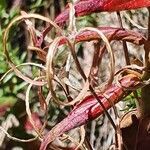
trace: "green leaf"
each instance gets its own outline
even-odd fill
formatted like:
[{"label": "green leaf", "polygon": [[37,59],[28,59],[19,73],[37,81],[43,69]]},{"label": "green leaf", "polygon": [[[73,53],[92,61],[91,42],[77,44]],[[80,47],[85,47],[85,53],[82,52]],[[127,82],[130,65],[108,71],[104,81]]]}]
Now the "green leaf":
[{"label": "green leaf", "polygon": [[16,99],[15,97],[11,96],[2,96],[4,97],[0,97],[0,106],[5,105],[10,105],[11,106],[15,104],[17,100]]}]

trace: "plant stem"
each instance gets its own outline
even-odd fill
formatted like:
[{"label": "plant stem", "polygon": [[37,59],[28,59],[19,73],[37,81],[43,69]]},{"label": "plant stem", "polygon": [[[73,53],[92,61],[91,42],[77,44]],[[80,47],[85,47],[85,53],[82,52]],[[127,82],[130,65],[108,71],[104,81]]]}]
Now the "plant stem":
[{"label": "plant stem", "polygon": [[[89,89],[93,95],[99,103],[100,105],[103,109],[105,113],[112,125],[115,131],[116,131],[116,126],[112,118],[108,112],[104,105],[101,101],[91,85],[89,85]],[[71,53],[75,62],[77,68],[79,72],[85,81],[88,80],[88,79],[85,74],[82,68],[81,67],[80,63],[75,52],[75,45],[74,44],[70,46],[73,47],[71,49]]]},{"label": "plant stem", "polygon": [[148,41],[150,41],[150,7],[148,7],[149,16],[148,25]]},{"label": "plant stem", "polygon": [[[148,27],[148,37],[146,42],[144,46],[145,52],[145,67],[146,67],[148,71],[145,71],[143,75],[143,80],[147,80],[150,79],[150,71],[149,73],[150,67],[150,61],[149,57],[150,51],[150,6],[148,9],[149,14]],[[149,100],[150,96],[150,85],[146,85],[148,86],[143,87],[141,91],[142,101],[140,105],[141,105],[141,112],[142,116],[149,116],[150,114],[150,98]]]},{"label": "plant stem", "polygon": [[[123,48],[125,56],[126,64],[129,65],[130,65],[129,53],[128,50],[127,45],[125,41],[123,41]],[[124,29],[123,26],[120,14],[120,12],[117,12],[117,14],[119,22],[121,28]]]},{"label": "plant stem", "polygon": [[[126,41],[123,41],[123,48],[125,56],[126,64],[127,65],[131,65],[129,55],[129,53]],[[133,91],[134,97],[135,97],[137,101],[135,101],[137,109],[138,110],[140,110],[139,105],[139,98],[137,92],[138,91]],[[124,29],[123,26],[122,20],[121,17],[120,12],[117,12],[117,14],[119,22],[121,28]]]}]

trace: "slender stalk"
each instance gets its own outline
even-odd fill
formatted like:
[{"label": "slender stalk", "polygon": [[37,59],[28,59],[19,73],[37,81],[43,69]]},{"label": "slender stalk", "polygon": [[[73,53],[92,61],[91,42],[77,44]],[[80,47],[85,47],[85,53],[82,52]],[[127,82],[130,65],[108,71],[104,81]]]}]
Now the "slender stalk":
[{"label": "slender stalk", "polygon": [[[100,104],[102,108],[103,108],[105,113],[112,125],[115,131],[116,131],[116,126],[113,120],[107,110],[104,105],[101,101],[98,96],[95,92],[92,86],[90,84],[89,89],[93,95]],[[85,81],[87,80],[87,78],[83,70],[84,69],[82,69],[76,54],[75,51],[74,47],[76,46],[74,44],[72,48],[71,47],[71,52],[76,65],[79,72]]]},{"label": "slender stalk", "polygon": [[[130,62],[128,49],[127,45],[125,41],[123,41],[123,48],[125,56],[126,64],[129,65],[130,65]],[[121,12],[117,12],[117,16],[119,21],[120,26],[123,30],[123,26],[120,13]]]},{"label": "slender stalk", "polygon": [[[126,41],[123,41],[123,48],[125,56],[126,64],[126,65],[130,65],[130,62],[129,53]],[[139,102],[140,102],[138,96],[137,91],[133,91],[134,97],[135,97],[137,101],[135,102],[136,104],[137,109],[140,113],[140,109]],[[117,12],[117,14],[119,22],[121,28],[123,29],[123,25],[121,17],[120,12]],[[139,134],[138,130],[136,134],[138,137],[138,132]],[[137,143],[136,142],[135,147],[137,147]],[[121,144],[121,150],[122,148],[123,144],[122,146]],[[136,140],[137,142],[137,139]]]},{"label": "slender stalk", "polygon": [[149,16],[148,27],[148,41],[150,41],[150,7],[148,7]]},{"label": "slender stalk", "polygon": [[93,87],[95,87],[96,86],[98,82],[98,77],[97,79],[99,68],[99,63],[100,65],[99,60],[99,59],[102,53],[102,49],[100,49],[100,42],[102,41],[98,41],[95,45],[94,43],[94,53],[92,65],[90,71],[90,82]]},{"label": "slender stalk", "polygon": [[[129,53],[126,41],[123,41],[123,48],[125,56],[126,64],[126,65],[130,65],[131,63],[130,62]],[[137,101],[136,102],[137,109],[139,110],[139,100],[138,96],[137,91],[133,91],[134,97],[135,97]],[[120,12],[117,12],[117,14],[119,22],[121,28],[123,29],[123,25],[121,17]]]},{"label": "slender stalk", "polygon": [[[143,87],[141,91],[142,101],[140,105],[141,105],[141,109],[142,117],[149,116],[150,114],[150,99],[149,101],[150,93],[150,85],[145,86],[144,89]],[[150,70],[150,60],[149,56],[150,52],[150,6],[148,9],[149,14],[148,25],[148,33],[147,40],[144,46],[145,52],[145,67],[148,69],[146,70]],[[147,80],[150,79],[150,73],[149,71],[145,71],[143,75],[143,80]]]},{"label": "slender stalk", "polygon": [[105,113],[112,125],[115,131],[117,130],[115,129],[117,129],[115,124],[112,118],[103,104],[96,93],[95,93],[94,89],[90,86],[89,88],[91,92],[96,99],[102,107],[103,108]]}]

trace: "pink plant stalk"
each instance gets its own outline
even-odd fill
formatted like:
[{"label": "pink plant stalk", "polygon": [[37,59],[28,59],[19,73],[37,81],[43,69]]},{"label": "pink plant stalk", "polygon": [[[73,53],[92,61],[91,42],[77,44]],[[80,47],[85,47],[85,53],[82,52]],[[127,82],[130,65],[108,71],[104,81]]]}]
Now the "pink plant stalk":
[{"label": "pink plant stalk", "polygon": [[[93,120],[98,117],[105,112],[93,95],[91,95],[86,97],[85,97],[81,103],[77,104],[74,108],[68,115],[68,116],[59,123],[50,131],[46,134],[40,147],[40,150],[46,150],[48,144],[55,140],[55,138],[72,129],[78,127],[87,123],[88,122]],[[131,74],[126,76],[125,76],[119,81],[121,85],[121,86],[115,84],[110,86],[107,90],[103,93],[98,94],[99,98],[102,102],[107,110],[108,109],[114,104],[121,100],[121,99],[125,94],[127,91],[123,88],[133,88],[137,87],[140,83],[140,79],[136,76]],[[105,97],[106,95],[107,97],[107,98]]]}]

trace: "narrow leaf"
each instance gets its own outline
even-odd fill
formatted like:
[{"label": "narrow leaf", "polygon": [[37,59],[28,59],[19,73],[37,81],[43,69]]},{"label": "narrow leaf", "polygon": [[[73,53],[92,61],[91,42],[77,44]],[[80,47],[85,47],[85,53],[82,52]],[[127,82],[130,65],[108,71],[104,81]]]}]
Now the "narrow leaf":
[{"label": "narrow leaf", "polygon": [[[142,34],[129,30],[125,30],[120,28],[108,27],[99,27],[96,29],[100,30],[109,40],[109,37],[111,37],[110,41],[113,40],[117,40],[130,42],[138,45],[141,45],[145,43],[146,39]],[[100,37],[96,32],[90,31],[87,30],[87,31],[82,32],[77,35],[76,35],[75,39],[75,43],[77,43],[85,41],[98,40],[100,39]],[[64,44],[65,43],[66,43],[65,39],[64,39],[60,41],[60,45]]]},{"label": "narrow leaf", "polygon": [[[150,5],[150,0],[81,0],[74,4],[75,11],[75,15],[78,17],[79,16],[83,16],[88,15],[92,13],[97,13],[106,11],[109,12],[117,11],[128,10],[140,8],[145,7],[149,7]],[[56,23],[60,26],[62,26],[69,18],[69,7],[65,7],[67,8],[59,15],[58,15],[54,21]],[[37,46],[39,46],[40,47],[43,40],[47,33],[51,30],[52,26],[50,25],[43,31],[42,35],[39,40],[37,44]]]},{"label": "narrow leaf", "polygon": [[[75,4],[74,9],[75,7],[76,16],[82,16],[87,15],[93,13],[101,12],[106,11],[110,12],[117,11],[127,10],[140,8],[145,7],[146,7],[150,6],[150,0],[88,0],[84,1],[79,1],[79,2]],[[55,20],[56,23],[61,25],[62,24],[68,20],[69,16],[69,8],[66,8]]]},{"label": "narrow leaf", "polygon": [[[75,106],[75,107],[66,118],[56,125],[51,131],[46,134],[40,148],[40,150],[46,150],[48,144],[55,140],[55,138],[61,135],[65,132],[77,127],[85,124],[89,121],[91,121],[99,116],[104,113],[104,111],[96,99],[91,95],[86,97],[85,97],[81,103]],[[122,88],[124,87],[128,88],[129,87],[137,87],[135,86],[139,85],[140,81],[138,77],[134,75],[127,75],[120,80],[120,82],[123,87],[121,87],[115,84],[110,86],[103,94],[99,94],[99,98],[103,103],[107,110],[108,109],[112,106],[112,103],[117,103],[122,97],[125,93],[125,90]],[[107,95],[107,99],[106,99],[104,95]],[[109,102],[108,100],[109,98]]]}]

